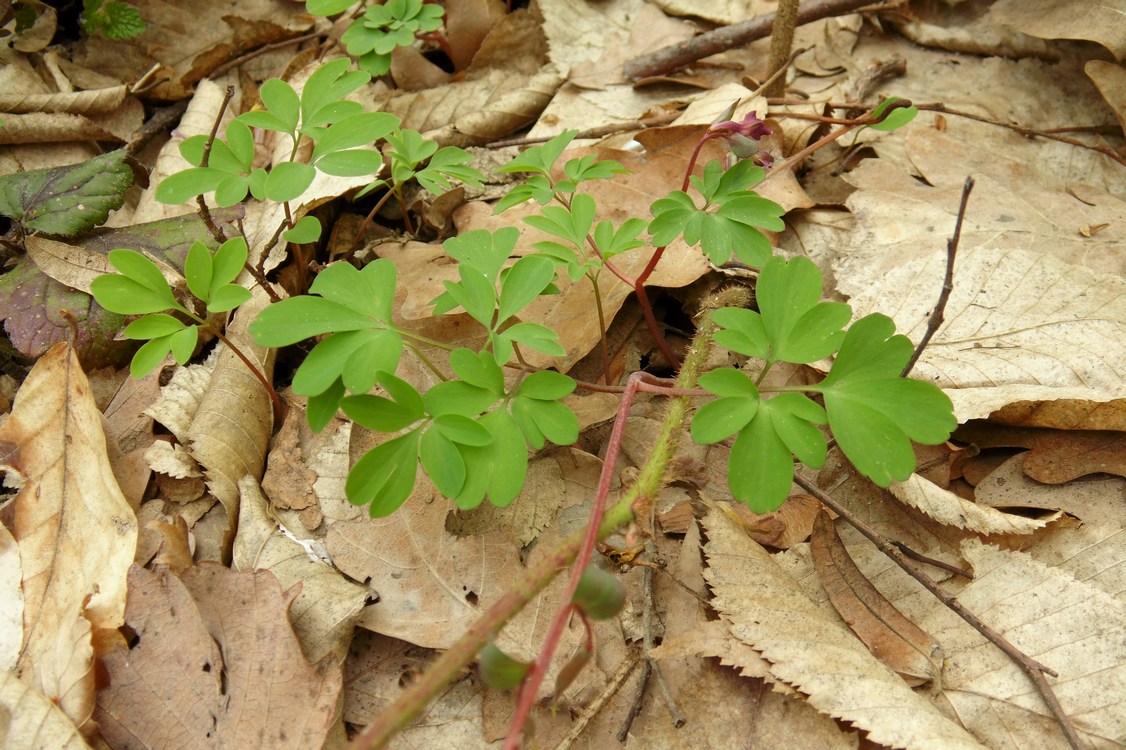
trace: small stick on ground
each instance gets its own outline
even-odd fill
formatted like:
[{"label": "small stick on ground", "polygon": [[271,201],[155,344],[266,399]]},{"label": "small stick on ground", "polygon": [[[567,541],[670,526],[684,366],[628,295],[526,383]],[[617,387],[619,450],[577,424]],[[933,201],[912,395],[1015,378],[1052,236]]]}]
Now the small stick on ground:
[{"label": "small stick on ground", "polygon": [[791,52],[798,11],[798,0],[780,0],[772,28],[768,71],[774,79],[765,87],[763,94],[768,97],[776,97],[785,95],[786,79],[785,72],[792,57]]},{"label": "small stick on ground", "polygon": [[917,345],[913,354],[902,370],[901,377],[907,377],[914,367],[925,348],[944,321],[944,312],[953,288],[953,271],[969,197],[975,183],[972,177],[967,177],[964,184],[955,226],[954,232],[947,244],[947,260],[943,285],[938,300],[928,320],[927,328],[922,338]]},{"label": "small stick on ground", "polygon": [[[644,78],[667,74],[703,58],[765,38],[771,34],[776,14],[768,13],[738,24],[731,25],[698,35],[690,40],[630,60],[624,65],[623,72],[627,79],[634,81]],[[800,26],[827,17],[845,15],[867,6],[878,5],[870,0],[812,0],[801,4],[797,13],[796,25]]]}]

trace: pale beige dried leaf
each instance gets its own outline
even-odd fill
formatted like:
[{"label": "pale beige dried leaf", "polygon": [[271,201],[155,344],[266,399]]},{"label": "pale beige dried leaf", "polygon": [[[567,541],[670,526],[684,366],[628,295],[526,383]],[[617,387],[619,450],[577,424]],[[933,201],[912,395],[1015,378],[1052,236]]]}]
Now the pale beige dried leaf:
[{"label": "pale beige dried leaf", "polygon": [[[223,345],[203,396],[188,428],[186,446],[203,469],[209,490],[223,503],[228,515],[228,538],[224,540],[224,550],[228,549],[234,536],[238,510],[238,482],[244,475],[259,479],[263,471],[273,420],[273,408],[270,397],[261,382],[233,352]],[[271,379],[276,351],[255,345],[245,329],[269,301],[264,292],[256,286],[251,300],[240,306],[225,335],[252,361],[267,380]]]},{"label": "pale beige dried leaf", "polygon": [[145,453],[145,458],[153,471],[174,478],[180,479],[201,477],[202,473],[197,462],[181,444],[172,444],[163,440],[159,440],[154,442]]},{"label": "pale beige dried leaf", "polygon": [[912,687],[936,682],[941,672],[942,660],[941,645],[895,608],[861,572],[849,555],[827,514],[823,512],[817,516],[810,543],[813,561],[831,603],[846,623],[880,660],[893,669]]},{"label": "pale beige dried leaf", "polygon": [[984,534],[1030,534],[1045,527],[1061,516],[1057,513],[1038,518],[1029,518],[1016,514],[1006,513],[991,507],[979,505],[937,485],[913,473],[905,482],[892,482],[889,490],[897,499],[921,511],[939,523]]},{"label": "pale beige dried leaf", "polygon": [[118,140],[110,131],[96,124],[86,116],[64,113],[29,113],[4,116],[4,126],[0,131],[0,145],[51,143],[63,141],[109,141]]},{"label": "pale beige dried leaf", "polygon": [[[25,9],[30,11],[34,14],[31,25],[22,29],[13,38],[11,44],[13,48],[22,52],[37,52],[47,47],[53,39],[57,29],[57,14],[55,8],[48,4],[37,0],[26,3]],[[16,24],[9,21],[11,25],[11,31],[15,31]]]},{"label": "pale beige dried leaf", "polygon": [[0,523],[0,601],[7,603],[0,611],[0,672],[15,669],[23,639],[23,593],[21,588],[22,572],[18,546],[10,531]]},{"label": "pale beige dried leaf", "polygon": [[90,623],[81,613],[76,613],[69,623],[61,622],[50,648],[40,653],[33,675],[25,673],[24,678],[41,694],[50,698],[84,734],[90,735],[92,728],[89,723],[94,707],[95,690],[94,653]]},{"label": "pale beige dried leaf", "polygon": [[313,663],[330,653],[337,662],[342,661],[367,594],[365,587],[347,580],[335,569],[320,559],[314,559],[306,548],[281,533],[277,523],[269,518],[266,501],[257,482],[248,476],[239,483],[241,502],[238,533],[233,552],[233,564],[237,570],[265,569],[274,573],[284,590],[301,585],[289,611],[289,617],[306,658]]},{"label": "pale beige dried leaf", "polygon": [[321,747],[334,721],[341,685],[340,666],[330,657],[311,665],[304,657],[286,615],[293,594],[284,594],[272,573],[265,571],[238,573],[218,565],[206,564],[188,570],[179,578],[166,571],[157,573],[135,566],[130,570],[130,598],[125,620],[139,637],[132,649],[111,652],[103,659],[111,677],[109,687],[99,692],[95,718],[111,746],[173,747],[228,748],[259,747],[303,749]]},{"label": "pale beige dried leaf", "polygon": [[1084,70],[1095,84],[1106,101],[1113,111],[1124,131],[1126,131],[1126,70],[1121,65],[1117,65],[1101,60],[1092,60],[1086,63]]},{"label": "pale beige dried leaf", "polygon": [[70,287],[89,293],[91,281],[99,275],[117,272],[109,264],[107,256],[101,253],[92,252],[81,246],[54,240],[34,234],[26,239],[25,244],[28,254],[39,269],[52,278]]},{"label": "pale beige dried leaf", "polygon": [[108,462],[100,414],[95,405],[82,369],[68,345],[58,344],[41,357],[21,387],[9,419],[0,430],[0,450],[3,466],[18,473],[24,481],[14,502],[12,532],[19,545],[23,565],[24,619],[24,641],[19,662],[23,678],[34,680],[41,656],[55,647],[59,630],[72,628],[73,618],[83,611],[95,629],[111,629],[120,626],[125,604],[126,573],[133,556],[137,538],[136,518],[117,485]]},{"label": "pale beige dried leaf", "polygon": [[181,444],[187,442],[188,430],[203,398],[216,362],[216,357],[213,353],[205,362],[176,368],[170,381],[161,389],[160,396],[154,405],[143,412],[165,427]]},{"label": "pale beige dried leaf", "polygon": [[1064,528],[1057,530],[1032,548],[1029,552],[1036,560],[1057,570],[1071,575],[1084,584],[1099,588],[1114,598],[1121,604],[1126,604],[1126,523],[1120,519],[1117,523],[1086,524],[1076,528]]},{"label": "pale beige dried leaf", "polygon": [[736,637],[759,651],[771,664],[772,675],[807,695],[814,708],[866,731],[873,742],[905,748],[981,748],[976,740],[906,685],[900,677],[878,661],[846,627],[820,610],[766,552],[724,515],[713,510],[703,519],[709,540],[705,548],[709,564],[706,576],[716,597],[714,603]]},{"label": "pale beige dried leaf", "polygon": [[5,750],[88,750],[89,747],[75,726],[55,704],[31,688],[10,671],[0,671],[0,734]]},{"label": "pale beige dried leaf", "polygon": [[281,429],[274,436],[261,486],[273,508],[279,510],[293,509],[302,510],[316,504],[316,497],[313,487],[318,475],[307,464],[300,443],[301,427],[307,423],[302,409],[290,409],[284,418]]},{"label": "pale beige dried leaf", "polygon": [[1022,401],[1012,402],[990,414],[990,421],[1006,424],[1045,428],[1126,431],[1126,399],[1116,399],[1101,403],[1075,399],[1056,399],[1048,402]]},{"label": "pale beige dried leaf", "polygon": [[[682,632],[673,637],[667,637],[648,653],[652,659],[664,660],[687,656],[711,657],[718,658],[721,664],[735,668],[741,676],[771,679],[770,662],[766,661],[758,651],[733,636],[727,623],[723,621],[714,620],[698,623],[692,630]],[[794,692],[786,683],[778,683],[778,688],[785,692]]]},{"label": "pale beige dried leaf", "polygon": [[1123,25],[1122,8],[1116,4],[1095,0],[1075,0],[1063,5],[1047,0],[1000,0],[990,8],[989,14],[994,21],[1010,26],[1030,35],[1048,39],[1079,39],[1097,42],[1108,49],[1121,61],[1126,56],[1126,30]]},{"label": "pale beige dried leaf", "polygon": [[763,545],[779,549],[786,549],[809,538],[814,526],[814,521],[821,509],[820,502],[810,495],[791,495],[781,507],[774,511],[764,514],[753,513],[745,504],[724,504],[719,507],[741,526],[750,538]]},{"label": "pale beige dried leaf", "polygon": [[[1098,588],[1083,583],[1064,571],[1053,569],[1023,553],[1008,552],[969,539],[961,548],[976,577],[957,595],[960,602],[1032,658],[1059,672],[1059,678],[1048,678],[1058,699],[1085,741],[1096,747],[1111,747],[1126,734],[1126,607]],[[1037,691],[1007,656],[986,643],[973,629],[937,603],[917,622],[943,642],[948,660],[943,695],[960,719],[988,744],[996,746],[1012,741],[1005,736],[1015,732],[1017,746],[1067,747],[1062,734],[1051,718]]]},{"label": "pale beige dried leaf", "polygon": [[1062,485],[1052,485],[1036,480],[1028,469],[1032,456],[1028,451],[1010,457],[975,485],[975,501],[984,506],[1009,509],[1013,512],[1023,512],[1031,515],[1040,512],[1061,510],[1087,524],[1117,525],[1123,517],[1123,504],[1126,500],[1126,479],[1107,475],[1097,475]]},{"label": "pale beige dried leaf", "polygon": [[154,566],[164,566],[177,575],[192,566],[193,562],[189,535],[185,519],[177,514],[171,524],[155,519],[147,521],[145,525],[146,531],[155,532],[161,539],[160,547],[153,561]]},{"label": "pale beige dried leaf", "polygon": [[[462,147],[485,144],[511,134],[533,122],[543,111],[564,80],[553,66],[548,65],[525,81],[520,88],[506,92],[501,96],[492,96],[502,84],[512,80],[510,76],[503,76],[496,79],[478,79],[474,84],[488,82],[461,93],[468,94],[461,102],[461,112],[453,122],[439,125],[431,119],[428,123],[438,126],[424,132],[424,136],[441,144]],[[484,103],[474,109],[472,105],[482,99]]]},{"label": "pale beige dried leaf", "polygon": [[0,93],[0,111],[12,113],[47,112],[65,112],[74,114],[102,113],[111,111],[121,106],[128,91],[127,86],[123,84],[109,88],[83,91],[38,94]]},{"label": "pale beige dried leaf", "polygon": [[379,599],[365,608],[359,624],[368,629],[430,648],[448,648],[483,611],[504,592],[506,584],[516,578],[520,569],[518,548],[508,534],[495,531],[459,539],[445,530],[445,518],[451,507],[422,475],[413,496],[390,517],[374,519],[366,518],[335,522],[329,527],[325,540],[334,564],[351,579],[366,582],[372,596]]}]

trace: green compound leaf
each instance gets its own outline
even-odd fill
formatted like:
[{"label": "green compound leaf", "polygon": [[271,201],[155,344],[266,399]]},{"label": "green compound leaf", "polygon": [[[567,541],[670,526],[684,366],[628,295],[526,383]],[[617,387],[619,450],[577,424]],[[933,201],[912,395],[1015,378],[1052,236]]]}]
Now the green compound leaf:
[{"label": "green compound leaf", "polygon": [[182,321],[164,313],[157,313],[144,316],[132,322],[122,331],[122,335],[127,338],[137,340],[146,340],[168,335],[179,331],[187,327]]},{"label": "green compound leaf", "polygon": [[563,170],[567,178],[576,186],[583,181],[609,179],[615,175],[631,173],[622,165],[616,161],[605,159],[599,159],[594,155],[587,155],[579,158],[572,159],[565,163]]},{"label": "green compound leaf", "polygon": [[[494,337],[499,346],[504,346],[506,350],[511,348],[511,343],[518,343],[550,356],[560,357],[565,356],[566,351],[559,341],[557,332],[543,325],[527,322],[523,322],[512,325]],[[511,355],[511,351],[505,351],[501,360],[502,354],[498,348],[497,354],[498,364],[506,362]]]},{"label": "green compound leaf", "polygon": [[830,427],[842,450],[858,469],[879,486],[886,487],[893,480],[906,480],[915,469],[915,458],[911,443],[936,444],[944,442],[957,425],[949,398],[933,384],[898,377],[915,348],[905,336],[894,334],[894,321],[875,312],[854,323],[847,332],[833,366],[825,380],[809,389],[823,394]]},{"label": "green compound leaf", "polygon": [[[306,191],[316,175],[316,170],[312,165],[296,162],[281,162],[273,167],[268,173],[265,181],[264,192],[267,199],[278,203],[282,203],[295,200]],[[218,203],[219,196],[217,192],[216,198]]]},{"label": "green compound leaf", "polygon": [[416,172],[415,179],[422,187],[437,196],[453,187],[451,180],[455,180],[477,188],[482,188],[485,175],[477,169],[467,166],[474,159],[470,153],[457,147],[449,146],[440,149],[431,157],[426,167]]},{"label": "green compound leaf", "polygon": [[682,191],[675,191],[653,203],[651,209],[654,219],[648,227],[654,243],[665,247],[681,235],[688,245],[700,244],[702,250],[715,265],[723,265],[734,253],[744,264],[762,266],[771,257],[771,247],[768,239],[759,230],[783,231],[784,225],[780,217],[784,211],[780,206],[745,189],[761,180],[762,170],[749,162],[740,162],[725,172],[716,160],[705,167],[703,177],[693,177],[692,182],[705,198],[705,207],[699,210],[690,197]]},{"label": "green compound leaf", "polygon": [[537,174],[527,179],[510,190],[496,205],[493,214],[498,214],[512,207],[533,199],[541,205],[547,204],[555,197],[555,191],[548,177]]},{"label": "green compound leaf", "polygon": [[505,387],[503,373],[492,357],[486,352],[475,352],[466,348],[459,348],[452,351],[449,356],[449,361],[452,369],[464,382],[494,394],[498,397],[504,394]]},{"label": "green compound leaf", "polygon": [[549,370],[543,370],[528,375],[521,383],[517,391],[518,396],[534,399],[549,401],[557,401],[571,394],[576,389],[576,381],[568,376]]},{"label": "green compound leaf", "polygon": [[428,390],[424,396],[425,411],[429,414],[436,417],[448,414],[456,414],[468,417],[473,417],[492,407],[503,394],[473,385],[461,380],[450,380],[436,385]]},{"label": "green compound leaf", "polygon": [[321,432],[335,416],[341,400],[345,394],[345,389],[342,382],[339,378],[323,392],[317,395],[308,398],[306,409],[306,417],[311,429],[315,432]]},{"label": "green compound leaf", "polygon": [[281,127],[271,127],[264,122],[265,118],[251,119],[255,115],[266,114],[261,112],[252,112],[239,117],[245,122],[254,126],[289,134],[291,138],[295,137],[300,123],[301,113],[301,101],[297,93],[288,83],[276,78],[265,81],[259,91],[260,97],[269,114],[277,119],[277,123]]},{"label": "green compound leaf", "polygon": [[357,149],[362,146],[368,146],[392,132],[400,123],[399,119],[393,115],[381,112],[362,112],[341,119],[317,134],[315,147],[310,162],[319,166],[319,161],[327,154]]},{"label": "green compound leaf", "polygon": [[370,77],[369,73],[358,71],[349,71],[350,59],[340,58],[321,65],[308,79],[303,89],[301,97],[301,116],[302,130],[326,125],[343,117],[362,111],[362,106],[354,102],[344,102],[344,97],[369,81]]},{"label": "green compound leaf", "polygon": [[569,445],[574,443],[578,436],[578,420],[574,413],[562,403],[516,396],[511,403],[511,413],[514,420],[520,428],[528,444],[535,450],[542,450],[546,439],[558,445]]},{"label": "green compound leaf", "polygon": [[822,282],[819,269],[806,258],[785,259],[774,256],[763,268],[755,291],[760,312],[737,308],[725,308],[715,312],[715,321],[726,330],[717,333],[716,341],[730,350],[765,360],[769,364],[780,361],[804,364],[819,361],[836,351],[844,337],[843,328],[851,317],[851,308],[843,303],[821,302]]},{"label": "green compound leaf", "polygon": [[343,12],[355,4],[352,0],[307,0],[306,6],[309,13],[316,16],[332,16]]},{"label": "green compound leaf", "polygon": [[417,429],[387,441],[367,452],[353,467],[349,473],[345,486],[346,494],[350,502],[357,505],[370,505],[369,512],[372,517],[381,517],[389,515],[398,509],[411,494],[416,482],[420,433]]},{"label": "green compound leaf", "polygon": [[75,165],[21,172],[0,176],[0,213],[21,223],[26,231],[63,236],[74,236],[105,223],[111,210],[119,208],[123,203],[125,191],[133,184],[134,174],[129,158],[124,150],[116,150]]},{"label": "green compound leaf", "polygon": [[574,196],[569,209],[562,206],[548,206],[542,209],[538,215],[527,216],[524,220],[527,224],[566,241],[581,252],[586,242],[587,235],[591,233],[596,209],[594,198],[586,194],[581,193]]},{"label": "green compound leaf", "polygon": [[309,337],[331,332],[359,330],[369,328],[382,330],[393,329],[392,309],[397,273],[394,263],[387,259],[377,259],[359,270],[344,262],[333,263],[320,273],[310,289],[311,294],[291,298],[271,305],[262,311],[248,329],[259,346],[275,347],[286,346]]},{"label": "green compound leaf", "polygon": [[384,388],[390,398],[366,394],[350,396],[341,399],[340,406],[348,417],[365,427],[378,432],[396,432],[424,418],[424,413],[422,396],[411,385],[389,373],[384,372],[379,374],[377,380]]},{"label": "green compound leaf", "polygon": [[146,376],[162,363],[170,351],[178,364],[185,364],[194,352],[198,338],[198,326],[187,326],[174,333],[154,338],[139,348],[134,356],[130,367],[131,375],[136,379],[140,379]]},{"label": "green compound leaf", "polygon": [[354,393],[365,393],[372,388],[381,372],[392,373],[396,370],[404,346],[401,337],[396,331],[386,330],[368,329],[338,332],[319,342],[307,356],[295,375],[292,387],[297,395],[314,396],[324,392],[340,379],[348,390]]},{"label": "green compound leaf", "polygon": [[296,222],[292,228],[283,232],[282,236],[286,241],[298,244],[312,243],[317,241],[320,237],[322,229],[320,221],[315,216],[307,215]]},{"label": "green compound leaf", "polygon": [[722,368],[707,373],[700,378],[700,386],[722,397],[699,407],[693,419],[690,435],[700,444],[712,444],[738,433],[729,458],[728,479],[733,496],[751,507],[755,512],[764,513],[777,508],[786,500],[792,482],[794,455],[811,467],[821,467],[828,451],[825,437],[815,425],[826,422],[825,410],[803,395],[795,393],[782,393],[770,399],[761,399],[753,382],[743,373],[731,368]]},{"label": "green compound leaf", "polygon": [[441,431],[432,426],[423,433],[419,447],[419,455],[423,468],[441,494],[448,498],[456,497],[462,488],[466,478],[466,464],[456,444]]}]

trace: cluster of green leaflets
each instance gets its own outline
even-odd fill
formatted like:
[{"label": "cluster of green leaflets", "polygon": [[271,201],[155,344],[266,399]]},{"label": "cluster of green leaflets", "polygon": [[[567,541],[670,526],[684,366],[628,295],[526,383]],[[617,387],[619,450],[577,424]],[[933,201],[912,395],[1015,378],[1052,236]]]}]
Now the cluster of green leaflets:
[{"label": "cluster of green leaflets", "polygon": [[[363,16],[354,20],[340,39],[350,55],[356,57],[359,67],[374,76],[383,75],[389,71],[391,63],[391,53],[396,47],[412,45],[417,35],[435,31],[441,28],[444,22],[444,10],[441,5],[415,0],[387,0],[383,3],[368,5]],[[330,16],[339,14],[352,7],[355,3],[348,0],[307,0],[306,6],[309,13],[318,16]]]},{"label": "cluster of green leaflets", "polygon": [[[794,473],[794,456],[813,469],[824,465],[828,441],[818,425],[828,424],[841,449],[858,470],[884,488],[893,480],[905,480],[916,467],[911,441],[930,445],[945,441],[956,426],[950,399],[932,384],[904,378],[900,374],[914,350],[908,338],[895,334],[893,320],[875,312],[846,327],[853,313],[847,304],[821,301],[821,272],[806,258],[783,259],[773,256],[762,269],[756,288],[759,311],[728,307],[714,312],[714,320],[724,329],[716,334],[716,342],[731,350],[760,360],[765,364],[758,380],[777,362],[810,364],[836,354],[829,373],[819,384],[777,389],[772,398],[764,398],[757,383],[741,370],[720,367],[701,376],[699,384],[719,397],[697,409],[690,429],[695,442],[709,445],[735,435],[728,463],[728,477],[733,496],[761,514],[779,508],[789,493]],[[801,392],[821,394],[824,408]]]},{"label": "cluster of green leaflets", "polygon": [[[728,469],[732,494],[758,512],[776,509],[786,498],[793,478],[795,457],[811,467],[821,467],[827,452],[824,424],[859,470],[881,486],[908,476],[915,466],[911,442],[941,443],[955,426],[950,401],[935,386],[899,376],[913,349],[887,317],[874,313],[848,326],[852,312],[844,303],[822,302],[821,274],[809,260],[776,258],[760,229],[780,231],[782,208],[752,192],[764,171],[747,160],[726,168],[714,161],[692,180],[693,193],[677,190],[651,204],[652,219],[595,223],[597,200],[580,185],[626,172],[619,163],[587,155],[566,161],[557,179],[554,166],[576,133],[572,130],[525,152],[497,171],[529,175],[497,204],[497,212],[532,199],[543,207],[525,222],[555,238],[535,243],[535,253],[516,258],[517,228],[466,232],[443,243],[458,275],[432,303],[435,316],[461,310],[485,329],[481,351],[458,348],[448,352],[447,378],[423,392],[396,375],[405,349],[431,344],[393,322],[397,271],[391,260],[375,259],[359,269],[346,262],[333,263],[318,274],[308,293],[270,305],[249,327],[257,345],[282,348],[313,337],[319,339],[294,375],[293,391],[308,398],[308,423],[320,431],[339,411],[359,425],[390,436],[355,463],[346,482],[347,497],[379,517],[395,511],[414,492],[420,467],[443,495],[465,509],[488,501],[503,507],[520,495],[526,477],[529,449],[571,444],[579,437],[577,416],[561,402],[577,385],[571,377],[549,370],[530,372],[516,365],[525,349],[557,358],[566,354],[553,329],[520,319],[524,309],[542,295],[556,293],[556,274],[596,281],[607,260],[647,244],[660,247],[682,239],[720,265],[732,257],[763,269],[756,288],[759,311],[726,308],[715,312],[718,344],[764,363],[757,380],[735,368],[719,368],[700,377],[700,385],[718,397],[697,410],[690,432],[704,445],[734,437]],[[367,146],[382,139],[391,166],[390,179],[371,183],[394,191],[411,178],[435,193],[448,189],[454,180],[478,185],[483,176],[465,165],[470,156],[459,149],[440,148],[384,113],[368,113],[343,97],[367,80],[367,74],[347,70],[347,61],[332,61],[312,75],[300,96],[285,82],[270,80],[261,89],[264,107],[235,118],[203,167],[203,139],[186,140],[181,149],[194,166],[160,184],[157,196],[172,203],[213,190],[221,206],[254,197],[281,202],[298,199],[319,171],[337,175],[378,174],[384,157]],[[148,340],[133,360],[134,375],[146,374],[170,352],[182,364],[193,354],[201,312],[229,312],[250,295],[233,282],[246,260],[246,242],[240,238],[225,243],[213,254],[199,242],[190,249],[184,271],[188,293],[199,301],[194,310],[175,295],[158,266],[134,251],[114,250],[109,260],[120,273],[95,280],[94,295],[109,311],[145,315],[124,330],[127,337]],[[281,162],[271,170],[253,169],[253,126],[287,135],[295,152],[303,137],[315,143],[309,163]],[[761,387],[762,376],[777,362],[809,364],[836,356],[820,384],[772,389]],[[320,236],[320,224],[298,223],[285,237],[306,243]]]},{"label": "cluster of green leaflets", "polygon": [[[125,338],[145,341],[131,361],[131,374],[138,379],[150,373],[171,353],[178,364],[185,364],[196,350],[199,327],[207,325],[205,319],[179,301],[159,266],[144,255],[131,250],[117,249],[108,254],[108,261],[119,273],[98,276],[91,284],[91,293],[103,308],[124,315],[143,315],[123,329]],[[183,275],[189,293],[200,301],[207,313],[225,313],[246,302],[252,294],[245,287],[232,283],[242,270],[247,258],[247,245],[244,238],[237,237],[223,243],[214,254],[200,242],[193,242],[186,256]],[[170,309],[193,322],[186,323],[180,318],[167,314]]]}]

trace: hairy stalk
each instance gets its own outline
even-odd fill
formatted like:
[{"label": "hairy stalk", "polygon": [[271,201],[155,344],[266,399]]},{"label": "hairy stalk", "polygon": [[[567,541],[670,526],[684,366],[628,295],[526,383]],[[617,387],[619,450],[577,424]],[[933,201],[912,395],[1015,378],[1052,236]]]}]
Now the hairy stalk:
[{"label": "hairy stalk", "polygon": [[[665,393],[660,380],[639,372],[631,375],[611,432],[589,526],[574,563],[565,599],[569,603],[592,556],[600,531],[604,527],[603,512],[609,492],[633,395],[639,391]],[[645,518],[652,499],[663,485],[668,465],[678,447],[691,402],[690,396],[676,396],[670,401],[654,448],[627,495],[633,496],[634,514]],[[696,336],[673,387],[677,389],[693,389],[710,355],[718,326],[712,321],[711,311],[722,307],[749,304],[749,293],[742,287],[732,287],[715,294],[707,301]],[[517,748],[538,690],[567,621],[570,607],[568,603],[557,614],[539,656],[521,687],[517,705],[504,746],[508,750]]]}]

